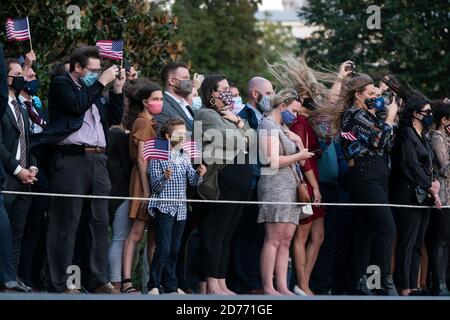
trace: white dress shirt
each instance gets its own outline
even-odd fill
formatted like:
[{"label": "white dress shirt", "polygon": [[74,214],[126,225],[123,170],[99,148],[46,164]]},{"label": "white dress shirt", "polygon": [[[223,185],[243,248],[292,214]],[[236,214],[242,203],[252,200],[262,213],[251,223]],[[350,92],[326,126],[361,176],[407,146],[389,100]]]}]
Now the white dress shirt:
[{"label": "white dress shirt", "polygon": [[170,92],[166,91],[165,92],[165,93],[175,100],[181,107],[184,112],[189,119],[192,120],[193,120],[192,114],[190,112],[187,107],[189,104],[186,100],[182,98],[180,99],[171,94]]}]

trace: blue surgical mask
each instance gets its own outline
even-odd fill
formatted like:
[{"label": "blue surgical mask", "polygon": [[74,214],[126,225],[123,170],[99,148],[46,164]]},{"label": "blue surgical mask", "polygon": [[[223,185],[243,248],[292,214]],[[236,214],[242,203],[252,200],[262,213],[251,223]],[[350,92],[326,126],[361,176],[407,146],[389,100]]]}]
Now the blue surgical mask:
[{"label": "blue surgical mask", "polygon": [[193,98],[192,107],[197,110],[201,108],[202,106],[202,101],[201,97],[197,96],[196,96],[194,97]]},{"label": "blue surgical mask", "polygon": [[257,104],[259,108],[262,113],[266,113],[271,111],[270,101],[270,97],[266,95],[262,95],[262,96],[257,103]]},{"label": "blue surgical mask", "polygon": [[242,97],[238,96],[239,97],[234,97],[233,100],[234,104],[232,112],[236,114],[240,112],[243,108],[244,107],[243,104]]},{"label": "blue surgical mask", "polygon": [[287,110],[281,112],[282,120],[282,121],[285,125],[289,126],[293,123],[296,118],[296,116],[294,114]]},{"label": "blue surgical mask", "polygon": [[32,97],[33,105],[37,108],[42,109],[42,103],[39,97],[35,95],[33,96]]},{"label": "blue surgical mask", "polygon": [[378,97],[376,98],[369,98],[364,100],[364,102],[368,109],[376,109],[377,111],[384,110],[385,108],[385,101],[383,97]]},{"label": "blue surgical mask", "polygon": [[86,75],[83,77],[81,77],[81,79],[84,83],[85,85],[89,87],[90,86],[96,81],[98,77],[98,73],[95,73],[91,71],[88,71]]},{"label": "blue surgical mask", "polygon": [[40,84],[38,79],[34,79],[36,80],[28,81],[26,83],[24,89],[28,94],[32,96],[36,95]]}]

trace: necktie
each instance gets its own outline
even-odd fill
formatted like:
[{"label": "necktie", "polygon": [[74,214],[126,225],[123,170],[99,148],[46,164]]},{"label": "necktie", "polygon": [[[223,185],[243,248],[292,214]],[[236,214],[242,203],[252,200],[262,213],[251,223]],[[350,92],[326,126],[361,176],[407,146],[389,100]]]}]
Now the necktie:
[{"label": "necktie", "polygon": [[20,145],[20,158],[19,162],[22,167],[25,168],[27,167],[27,148],[25,135],[25,131],[23,119],[21,111],[19,106],[16,100],[12,100],[12,104],[14,108],[16,115],[17,120],[17,124],[19,128],[20,133],[19,137]]},{"label": "necktie", "polygon": [[25,106],[26,105],[28,112],[30,118],[32,122],[39,125],[44,128],[48,125],[47,124],[45,120],[33,109],[31,101],[24,101]]},{"label": "necktie", "polygon": [[190,114],[191,114],[192,118],[194,118],[194,112],[192,108],[189,104],[186,104],[186,107]]}]

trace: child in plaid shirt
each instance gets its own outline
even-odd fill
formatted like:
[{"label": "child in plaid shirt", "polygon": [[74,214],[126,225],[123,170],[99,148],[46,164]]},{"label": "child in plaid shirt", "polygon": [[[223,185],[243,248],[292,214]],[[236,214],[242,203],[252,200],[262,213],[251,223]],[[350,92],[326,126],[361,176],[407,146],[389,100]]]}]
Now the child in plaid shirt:
[{"label": "child in plaid shirt", "polygon": [[[149,204],[149,212],[154,218],[154,224],[156,248],[150,270],[150,278],[148,284],[149,294],[160,294],[161,286],[165,293],[174,293],[185,294],[182,290],[178,288],[175,268],[181,240],[185,224],[187,208],[186,202],[174,201],[175,202],[151,200]],[[147,171],[149,176],[152,193],[152,198],[158,198],[182,200],[186,198],[187,181],[193,186],[199,186],[207,169],[204,165],[200,165],[196,171],[192,166],[190,158],[180,147],[186,136],[186,127],[183,121],[179,119],[170,119],[161,127],[161,137],[165,137],[171,145],[172,149],[168,160],[152,159],[149,163]]]}]

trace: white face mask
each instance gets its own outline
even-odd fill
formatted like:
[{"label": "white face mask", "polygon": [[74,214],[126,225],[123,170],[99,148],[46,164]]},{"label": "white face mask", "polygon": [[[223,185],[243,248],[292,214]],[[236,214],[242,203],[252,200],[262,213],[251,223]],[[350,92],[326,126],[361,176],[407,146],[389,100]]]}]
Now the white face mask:
[{"label": "white face mask", "polygon": [[200,109],[202,106],[202,100],[199,96],[195,96],[194,98],[193,96],[193,100],[192,107],[196,110]]},{"label": "white face mask", "polygon": [[232,111],[234,114],[238,114],[244,107],[244,105],[241,97],[240,96],[238,97],[234,97],[233,99],[234,103],[234,107],[233,107]]}]

